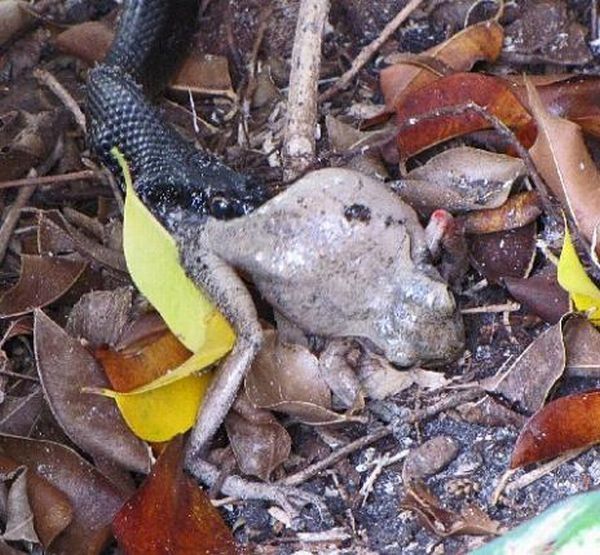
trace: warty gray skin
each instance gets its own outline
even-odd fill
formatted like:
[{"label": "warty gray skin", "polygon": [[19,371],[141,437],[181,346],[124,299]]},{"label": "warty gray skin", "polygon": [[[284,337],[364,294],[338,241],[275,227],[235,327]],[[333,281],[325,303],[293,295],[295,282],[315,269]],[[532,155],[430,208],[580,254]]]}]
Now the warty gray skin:
[{"label": "warty gray skin", "polygon": [[227,221],[210,218],[203,221],[189,221],[184,217],[173,227],[184,267],[191,278],[209,295],[230,321],[237,333],[236,345],[222,365],[203,403],[192,438],[193,456],[206,447],[228,411],[244,376],[261,346],[262,334],[253,301],[236,271],[240,270],[252,279],[261,293],[279,314],[306,333],[330,338],[349,337],[357,339],[400,366],[429,363],[440,364],[456,358],[463,351],[464,337],[462,321],[453,297],[437,272],[429,262],[424,233],[413,210],[377,180],[351,170],[327,169],[309,173],[285,191],[248,215]]}]

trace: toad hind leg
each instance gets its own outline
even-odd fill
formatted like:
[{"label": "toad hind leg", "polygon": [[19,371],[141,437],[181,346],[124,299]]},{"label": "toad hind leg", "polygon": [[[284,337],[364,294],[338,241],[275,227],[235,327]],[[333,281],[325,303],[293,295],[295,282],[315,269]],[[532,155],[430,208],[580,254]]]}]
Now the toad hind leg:
[{"label": "toad hind leg", "polygon": [[240,384],[262,344],[262,330],[258,321],[256,310],[250,294],[234,269],[216,255],[208,252],[195,253],[193,260],[183,261],[184,266],[194,281],[202,287],[232,325],[236,333],[236,344],[218,370],[200,408],[188,445],[187,458],[187,467],[193,471],[193,461],[204,454],[211,439],[222,423],[237,394]]}]

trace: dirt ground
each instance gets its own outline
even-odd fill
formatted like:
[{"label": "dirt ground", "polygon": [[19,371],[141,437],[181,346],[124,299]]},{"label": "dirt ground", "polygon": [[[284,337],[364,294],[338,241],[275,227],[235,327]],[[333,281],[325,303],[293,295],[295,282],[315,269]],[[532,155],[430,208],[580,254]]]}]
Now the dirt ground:
[{"label": "dirt ground", "polygon": [[[280,510],[262,502],[227,501],[220,509],[238,540],[254,553],[308,553],[463,554],[489,540],[489,535],[452,534],[447,537],[433,532],[414,511],[405,507],[406,490],[402,475],[404,458],[378,468],[376,464],[438,436],[449,439],[456,448],[443,466],[425,479],[425,483],[446,510],[458,515],[467,505],[476,505],[504,531],[541,512],[554,502],[600,486],[599,449],[593,448],[553,469],[530,484],[503,492],[495,501],[494,494],[507,469],[519,430],[501,419],[496,424],[469,421],[461,415],[462,404],[418,422],[394,425],[404,414],[430,406],[474,382],[493,375],[516,358],[548,325],[522,308],[515,311],[484,311],[464,315],[468,350],[459,362],[438,369],[449,380],[441,390],[427,391],[417,384],[385,400],[367,402],[366,423],[317,428],[282,419],[293,439],[292,457],[273,476],[279,479],[327,456],[334,449],[390,423],[394,430],[392,435],[348,456],[300,486],[325,501],[327,513],[307,506],[292,524]],[[538,27],[545,23],[524,17],[532,5],[545,2],[530,0],[506,1],[501,23],[509,32],[502,57],[492,65],[479,64],[476,69],[499,74],[600,73],[600,40],[590,0],[546,1],[547,8],[564,10],[564,17],[553,31],[563,42],[536,49],[531,45],[542,40]],[[494,2],[432,0],[425,2],[393,36],[346,90],[318,107],[322,134],[318,142],[318,165],[325,167],[337,161],[325,130],[325,116],[332,115],[350,120],[353,107],[383,103],[377,79],[386,55],[396,52],[418,53],[447,39],[463,27],[465,19],[474,24],[494,14],[497,8]],[[216,128],[201,127],[196,139],[238,169],[276,186],[283,180],[281,166],[273,163],[264,145],[270,137],[275,152],[284,112],[274,116],[273,104],[256,102],[244,124],[239,114],[230,117],[230,103],[208,95],[197,101],[198,114]],[[42,24],[35,40],[30,34],[6,48],[0,71],[0,114],[39,105],[40,86],[31,73],[38,66],[51,71],[78,102],[83,105],[86,64],[55,48],[56,30]],[[247,65],[268,3],[263,0],[212,0],[206,6],[196,44],[205,53],[227,56],[234,90],[245,90],[248,85]],[[347,69],[362,47],[378,36],[387,22],[407,3],[402,0],[333,0],[323,50],[322,89]],[[274,0],[257,57],[260,67],[268,67],[273,81],[265,90],[266,99],[285,94],[298,2]],[[111,190],[106,182],[88,181],[39,188],[27,205],[46,210],[68,206],[89,214],[97,214],[99,203],[104,214],[118,214]],[[58,29],[101,17],[113,22],[115,2],[41,0],[34,3]],[[504,306],[512,300],[501,285],[480,286],[481,276],[471,267],[456,296],[461,308]],[[57,173],[82,169],[81,157],[89,155],[81,132],[65,113],[68,142]],[[170,102],[164,106],[168,119],[190,136],[194,134],[187,111],[187,95],[170,92],[168,100],[178,102],[186,111]],[[600,387],[600,377],[573,377],[561,379],[552,394],[556,396]],[[29,344],[21,342],[8,347],[15,372],[33,365]],[[0,269],[0,284],[7,289],[18,277],[18,253],[10,251]],[[560,237],[541,219],[538,235],[555,253],[560,247]],[[76,291],[52,306],[56,315],[68,313],[77,295]],[[11,205],[17,193],[9,188],[2,195],[2,207]],[[239,132],[245,124],[249,142],[240,146]],[[42,103],[63,106],[56,99],[45,93]],[[532,468],[518,470],[510,479],[517,479]],[[593,155],[600,151],[592,139],[588,140]],[[397,168],[389,167],[392,178],[398,176]],[[272,318],[268,307],[264,307],[264,318]],[[540,256],[536,257],[536,269],[543,264]]]}]

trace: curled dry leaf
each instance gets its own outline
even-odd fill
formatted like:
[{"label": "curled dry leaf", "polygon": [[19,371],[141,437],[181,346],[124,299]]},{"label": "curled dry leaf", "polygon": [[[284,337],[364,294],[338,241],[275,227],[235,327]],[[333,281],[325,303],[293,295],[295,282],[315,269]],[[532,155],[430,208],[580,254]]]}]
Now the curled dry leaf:
[{"label": "curled dry leaf", "polygon": [[[514,130],[521,142],[528,147],[532,144],[535,136],[535,127],[532,117],[512,91],[508,83],[498,77],[475,73],[458,73],[440,79],[402,98],[395,106],[396,119],[399,129],[397,145],[401,158],[405,160],[426,149],[449,139],[492,127],[490,123],[479,114],[463,108],[469,104],[476,104]],[[435,114],[436,110],[454,107],[460,112],[456,114],[440,115],[419,119],[419,117]]]},{"label": "curled dry leaf", "polygon": [[518,158],[469,147],[460,147],[447,150],[431,158],[426,164],[409,172],[406,180],[392,186],[404,200],[416,209],[427,215],[433,211],[441,208],[453,213],[499,207],[505,203],[515,180],[525,175],[525,164]]},{"label": "curled dry leaf", "polygon": [[150,464],[148,448],[129,431],[118,410],[111,400],[95,395],[83,393],[82,389],[86,387],[104,387],[108,385],[101,368],[89,352],[76,340],[70,336],[41,311],[37,311],[35,315],[34,332],[34,344],[38,373],[49,405],[58,423],[75,444],[92,455],[101,455],[116,461],[126,468],[140,472],[148,472]]},{"label": "curled dry leaf", "polygon": [[577,125],[567,120],[553,116],[546,110],[534,86],[526,79],[529,103],[538,128],[538,137],[529,152],[538,170],[548,185],[574,219],[583,236],[591,242],[594,231],[600,219],[600,172],[593,161],[585,145],[581,128]]},{"label": "curled dry leaf", "polygon": [[518,437],[511,459],[510,468],[515,468],[557,456],[567,451],[584,447],[600,442],[600,390],[595,390],[559,398],[550,402],[530,418]]},{"label": "curled dry leaf", "polygon": [[22,541],[31,543],[35,545],[39,545],[40,541],[34,527],[34,516],[29,501],[27,491],[28,487],[27,482],[27,468],[22,466],[5,475],[5,479],[13,479],[8,492],[6,507],[6,524],[3,539],[7,541]]},{"label": "curled dry leaf", "polygon": [[274,332],[266,332],[264,345],[255,360],[245,380],[245,390],[249,400],[256,406],[285,413],[295,417],[302,422],[317,425],[347,421],[352,418],[331,411],[331,393],[329,387],[320,374],[318,360],[305,347],[279,342]]},{"label": "curled dry leaf", "polygon": [[530,311],[549,323],[556,324],[569,310],[569,298],[567,292],[558,284],[555,266],[550,266],[548,270],[528,278],[521,278],[505,277],[503,282],[511,296]]},{"label": "curled dry leaf", "polygon": [[291,450],[291,439],[287,431],[276,419],[271,412],[254,407],[242,394],[238,398],[233,408],[228,414],[225,421],[225,426],[238,466],[243,473],[255,476],[267,481],[273,471],[289,457]]},{"label": "curled dry leaf", "polygon": [[443,436],[436,436],[426,441],[422,444],[415,448],[411,449],[403,465],[402,477],[405,484],[409,484],[415,480],[419,480],[438,473],[455,459],[458,453],[458,445],[452,438]]},{"label": "curled dry leaf", "polygon": [[128,555],[162,555],[166,553],[202,553],[208,555],[236,555],[238,551],[232,535],[217,509],[213,507],[209,498],[195,481],[183,472],[183,457],[184,445],[182,436],[177,436],[167,447],[154,466],[151,473],[140,487],[136,493],[122,508],[114,518],[113,527],[118,543]]},{"label": "curled dry leaf", "polygon": [[123,287],[110,291],[96,291],[83,295],[71,311],[69,315],[66,328],[70,335],[83,338],[94,347],[102,345],[113,345],[118,341],[129,317],[132,300],[132,290],[128,287]]},{"label": "curled dry leaf", "polygon": [[360,356],[360,349],[352,341],[331,339],[319,357],[319,366],[321,375],[331,390],[336,400],[346,409],[350,409],[354,412],[364,410],[365,402],[361,384],[356,373],[356,364],[350,359],[356,355]]},{"label": "curled dry leaf", "polygon": [[[499,56],[502,48],[503,34],[503,28],[496,21],[486,21],[468,27],[441,44],[437,45],[423,53],[421,57],[432,58],[456,72],[467,71],[477,62],[483,60],[492,62]],[[381,88],[384,96],[387,109],[391,111],[402,96],[423,86],[437,79],[439,74],[415,64],[400,63],[384,69],[381,73]],[[394,58],[390,57],[387,61],[394,64]]]},{"label": "curled dry leaf", "polygon": [[12,473],[20,469],[26,470],[26,491],[28,502],[31,508],[35,530],[43,547],[47,549],[54,540],[73,520],[73,508],[66,494],[36,473],[33,469],[21,466],[14,460],[0,453],[0,470],[3,474]]},{"label": "curled dry leaf", "polygon": [[476,535],[494,535],[499,533],[499,523],[490,519],[482,510],[475,506],[464,507],[460,514],[444,508],[439,501],[427,488],[421,481],[413,481],[407,489],[406,495],[401,504],[402,507],[416,512],[427,527],[435,534],[442,537],[465,534]]},{"label": "curled dry leaf", "polygon": [[509,198],[503,205],[497,208],[467,214],[461,217],[459,221],[465,233],[470,234],[480,234],[491,233],[513,229],[525,226],[535,221],[542,212],[541,200],[538,194],[533,191],[527,191],[522,193],[518,193]]},{"label": "curled dry leaf", "polygon": [[26,465],[30,471],[36,472],[53,486],[64,493],[73,509],[73,519],[69,525],[52,543],[46,555],[60,555],[65,554],[98,555],[111,537],[110,522],[124,501],[117,489],[100,473],[91,465],[72,450],[62,445],[48,441],[41,441],[5,435],[0,435],[0,452],[19,464]]},{"label": "curled dry leaf", "polygon": [[28,313],[34,310],[48,305],[60,298],[74,285],[86,267],[84,262],[57,257],[26,255],[21,255],[21,270],[19,280],[16,285],[7,291],[0,299],[0,318],[12,317]]},{"label": "curled dry leaf", "polygon": [[482,275],[492,283],[499,283],[504,279],[508,277],[524,278],[530,273],[536,250],[536,224],[532,223],[523,227],[506,231],[468,237],[469,247],[474,265]]}]

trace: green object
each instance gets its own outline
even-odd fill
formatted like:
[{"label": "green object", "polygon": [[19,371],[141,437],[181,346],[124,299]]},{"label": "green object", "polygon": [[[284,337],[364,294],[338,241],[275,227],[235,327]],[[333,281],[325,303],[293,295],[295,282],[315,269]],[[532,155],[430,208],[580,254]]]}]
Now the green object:
[{"label": "green object", "polygon": [[600,554],[600,490],[573,496],[561,502],[554,505],[536,517],[526,522],[499,538],[472,552],[471,555],[591,555]]}]

